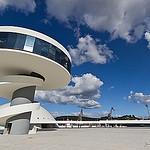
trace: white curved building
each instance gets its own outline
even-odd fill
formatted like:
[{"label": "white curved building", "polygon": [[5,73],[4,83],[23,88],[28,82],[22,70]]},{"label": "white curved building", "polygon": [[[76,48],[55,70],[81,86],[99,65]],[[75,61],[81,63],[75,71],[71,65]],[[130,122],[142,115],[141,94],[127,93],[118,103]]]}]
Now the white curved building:
[{"label": "white curved building", "polygon": [[50,114],[50,113],[40,106],[40,104],[34,101],[34,95],[36,89],[45,90],[60,88],[68,84],[70,80],[71,76],[70,72],[71,66],[71,58],[67,50],[63,46],[53,39],[41,33],[32,30],[19,27],[7,26],[0,26],[0,96],[9,100],[10,102],[7,104],[0,106],[0,125],[5,125],[4,133],[11,134],[28,134],[29,130],[33,130],[34,125],[41,127],[50,127],[51,125],[56,123],[54,119]]}]

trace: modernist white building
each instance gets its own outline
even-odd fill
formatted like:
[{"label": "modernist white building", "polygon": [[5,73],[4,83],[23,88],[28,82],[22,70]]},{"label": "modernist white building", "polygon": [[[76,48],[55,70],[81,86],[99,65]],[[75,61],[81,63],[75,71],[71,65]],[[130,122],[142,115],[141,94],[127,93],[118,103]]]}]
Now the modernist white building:
[{"label": "modernist white building", "polygon": [[70,73],[71,65],[71,58],[67,50],[63,46],[53,39],[41,33],[28,29],[19,27],[7,26],[0,26],[0,96],[9,100],[7,104],[0,106],[0,124],[5,126],[4,134],[27,134],[31,131],[33,131],[35,125],[42,128],[46,128],[56,124],[55,120],[48,111],[41,107],[39,103],[35,102],[34,99],[35,90],[47,90],[60,88],[68,84],[71,77]]}]

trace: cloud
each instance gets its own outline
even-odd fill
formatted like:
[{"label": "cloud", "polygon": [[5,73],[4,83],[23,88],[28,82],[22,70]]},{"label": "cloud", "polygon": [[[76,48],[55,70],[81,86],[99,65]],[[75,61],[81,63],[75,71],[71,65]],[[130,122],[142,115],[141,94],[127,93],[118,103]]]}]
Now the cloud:
[{"label": "cloud", "polygon": [[149,28],[150,8],[150,0],[62,0],[64,1],[58,0],[46,0],[47,10],[48,15],[55,18],[60,21],[68,23],[73,21],[81,25],[85,25],[96,31],[108,31],[112,36],[112,38],[115,38],[120,37],[130,42],[135,41],[139,39],[143,36],[145,29]]},{"label": "cloud", "polygon": [[150,50],[150,32],[146,32],[145,35],[145,39],[147,40],[148,44],[147,48],[148,47]]},{"label": "cloud", "polygon": [[34,0],[0,0],[0,10],[2,11],[3,9],[3,11],[8,8],[11,7],[18,9],[16,10],[21,10],[26,13],[27,12],[34,12],[36,7],[36,4]]},{"label": "cloud", "polygon": [[76,48],[72,48],[71,46],[68,47],[69,49],[70,54],[72,58],[73,62],[75,65],[79,65],[86,62],[91,62],[97,64],[103,64],[107,63],[108,60],[113,58],[113,51],[108,48],[105,44],[103,45],[99,44],[99,42],[93,39],[90,35],[87,35],[84,37],[79,38],[78,44],[77,44]]},{"label": "cloud", "polygon": [[134,102],[146,104],[150,104],[150,95],[146,95],[140,92],[141,93],[134,93],[131,91],[129,96],[128,97],[129,100],[133,100]]},{"label": "cloud", "polygon": [[68,113],[62,112],[58,112],[56,111],[54,112],[50,112],[51,114],[54,118],[57,117],[62,116],[66,116],[70,114]]},{"label": "cloud", "polygon": [[114,89],[115,87],[114,86],[110,86],[109,89],[110,90]]},{"label": "cloud", "polygon": [[35,97],[35,99],[42,101],[42,100],[47,101],[51,103],[69,104],[76,105],[79,107],[86,108],[99,108],[100,106],[99,102],[97,100],[101,97],[100,88],[103,84],[103,83],[100,79],[93,75],[89,73],[87,73],[80,77],[73,77],[71,82],[72,84],[67,86],[63,89],[47,91],[37,91]]}]

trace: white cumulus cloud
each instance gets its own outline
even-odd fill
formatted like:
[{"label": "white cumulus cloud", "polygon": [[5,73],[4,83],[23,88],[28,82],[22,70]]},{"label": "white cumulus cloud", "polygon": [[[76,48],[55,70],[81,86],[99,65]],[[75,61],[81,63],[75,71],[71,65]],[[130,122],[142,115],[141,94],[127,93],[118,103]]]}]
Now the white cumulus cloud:
[{"label": "white cumulus cloud", "polygon": [[144,35],[145,29],[149,29],[150,27],[149,21],[150,17],[150,0],[62,0],[46,0],[47,10],[48,15],[55,18],[60,21],[68,23],[73,21],[77,23],[78,25],[80,24],[85,25],[96,31],[108,31],[112,36],[114,38],[120,37],[130,42],[135,41],[139,39]]},{"label": "white cumulus cloud", "polygon": [[107,63],[108,60],[113,58],[113,51],[108,48],[104,43],[104,45],[100,44],[99,43],[99,42],[94,39],[89,35],[87,35],[84,37],[79,38],[78,44],[77,44],[76,48],[72,48],[71,46],[68,47],[69,49],[70,54],[72,58],[73,62],[75,65],[79,65],[86,62],[91,62],[97,64],[103,64]]},{"label": "white cumulus cloud", "polygon": [[25,12],[34,12],[36,7],[36,4],[34,0],[0,0],[0,10],[4,10],[10,7],[16,8],[18,10],[23,10]]},{"label": "white cumulus cloud", "polygon": [[138,93],[137,91],[136,93],[130,92],[130,95],[128,97],[129,100],[132,100],[138,103],[149,104],[150,104],[150,95],[145,95],[144,93],[140,92]]},{"label": "white cumulus cloud", "polygon": [[147,48],[148,47],[150,50],[150,32],[146,32],[145,35],[145,39],[147,40],[148,44]]},{"label": "white cumulus cloud", "polygon": [[89,73],[87,73],[82,76],[78,77],[73,77],[71,83],[72,81],[72,84],[67,86],[63,89],[47,91],[37,91],[34,99],[47,101],[51,103],[72,104],[84,108],[99,108],[100,106],[99,102],[97,100],[101,97],[100,88],[103,84],[103,83],[100,79],[93,75]]}]

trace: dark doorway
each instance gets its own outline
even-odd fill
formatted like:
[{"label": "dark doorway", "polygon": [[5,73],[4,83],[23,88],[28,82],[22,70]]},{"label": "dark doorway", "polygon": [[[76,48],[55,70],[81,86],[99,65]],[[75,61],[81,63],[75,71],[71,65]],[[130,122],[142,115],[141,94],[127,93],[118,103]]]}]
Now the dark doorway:
[{"label": "dark doorway", "polygon": [[6,130],[7,134],[10,134],[12,123],[7,123],[6,126],[7,132]]}]

